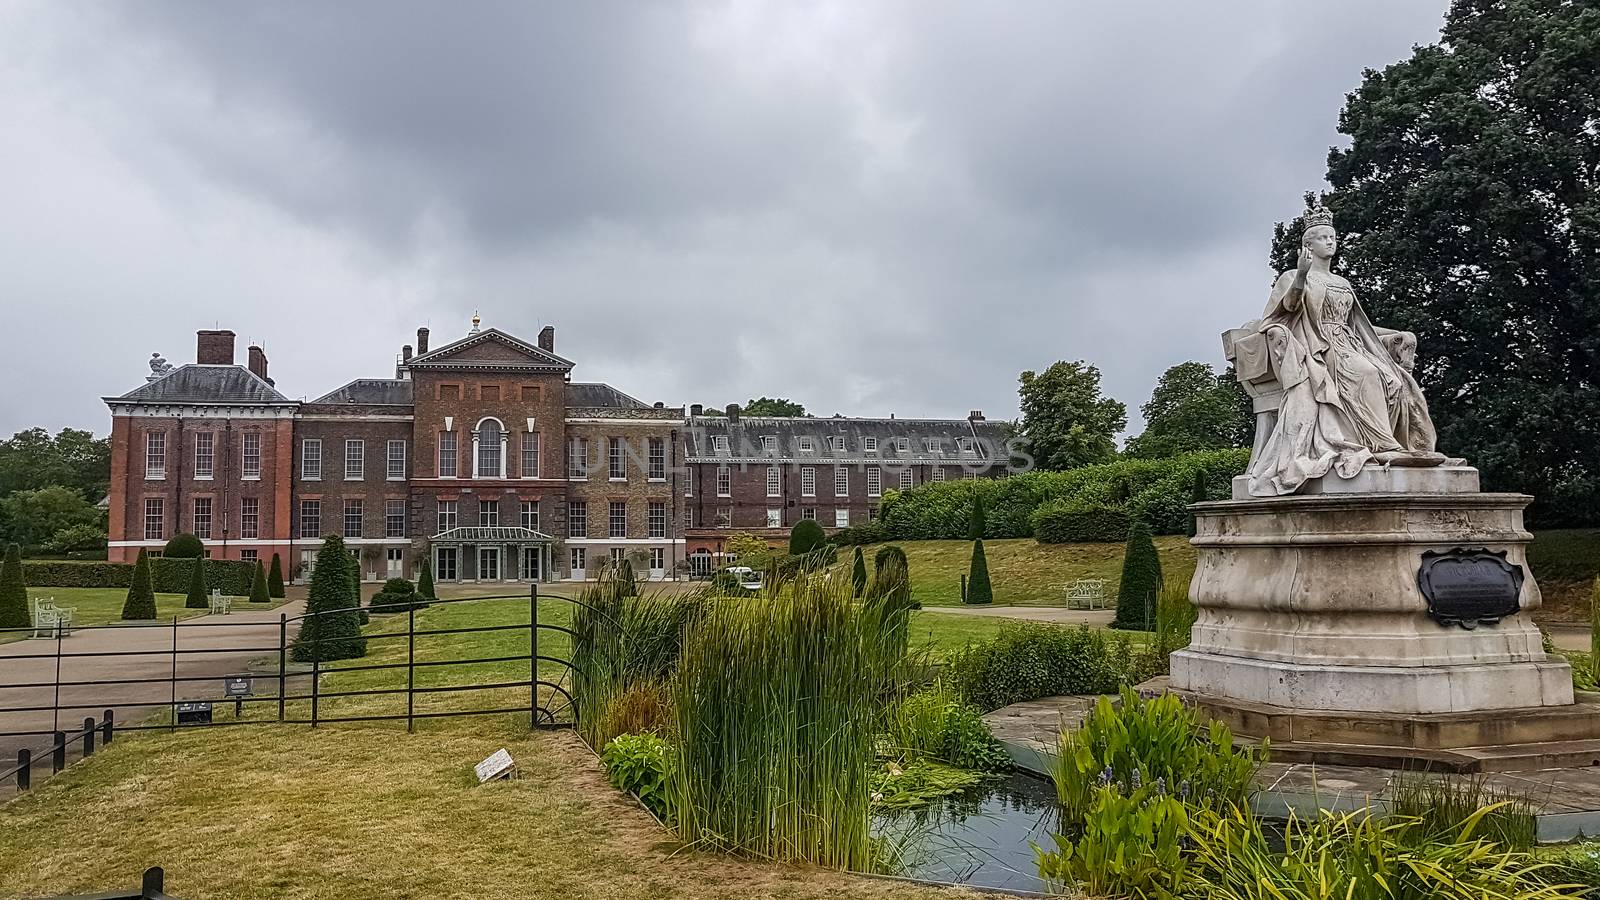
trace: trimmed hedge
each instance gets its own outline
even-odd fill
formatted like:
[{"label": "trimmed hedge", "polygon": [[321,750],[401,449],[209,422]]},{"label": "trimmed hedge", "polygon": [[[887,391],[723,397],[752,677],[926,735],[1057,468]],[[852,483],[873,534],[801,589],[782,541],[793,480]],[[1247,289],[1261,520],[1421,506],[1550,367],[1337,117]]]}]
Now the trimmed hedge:
[{"label": "trimmed hedge", "polygon": [[949,656],[942,676],[965,701],[986,712],[1021,702],[1057,695],[1114,693],[1123,684],[1136,684],[1152,673],[1149,660],[1138,658],[1127,635],[1111,634],[1085,626],[1071,627],[1035,622],[1005,622],[994,639],[965,646]]},{"label": "trimmed hedge", "polygon": [[887,541],[892,538],[881,520],[874,521],[839,529],[830,536],[829,541],[837,546],[868,545]]},{"label": "trimmed hedge", "polygon": [[[25,581],[33,587],[126,588],[132,584],[133,565],[107,562],[81,563],[58,561],[25,560],[22,565]],[[206,560],[206,589],[218,588],[227,596],[248,596],[254,569],[254,563],[234,560]],[[184,593],[188,591],[195,559],[150,558],[153,589],[159,593]]]},{"label": "trimmed hedge", "polygon": [[[985,508],[984,539],[1034,537],[1034,515],[1046,504],[1075,502],[1092,506],[1121,507],[1130,518],[1143,518],[1157,534],[1182,534],[1188,525],[1186,507],[1194,490],[1197,469],[1204,473],[1209,496],[1229,496],[1231,478],[1243,472],[1250,456],[1247,448],[1199,452],[1155,460],[1128,459],[1061,472],[1030,472],[1004,477],[929,483],[883,498],[879,522],[886,539],[909,540],[938,539],[970,539],[973,501],[981,496]],[[836,533],[834,542],[844,543]],[[1123,540],[1125,532],[1112,539]]]},{"label": "trimmed hedge", "polygon": [[1067,543],[1120,542],[1125,540],[1130,523],[1126,508],[1097,503],[1088,503],[1080,501],[1050,501],[1039,508],[1032,517],[1035,538],[1041,543]]}]

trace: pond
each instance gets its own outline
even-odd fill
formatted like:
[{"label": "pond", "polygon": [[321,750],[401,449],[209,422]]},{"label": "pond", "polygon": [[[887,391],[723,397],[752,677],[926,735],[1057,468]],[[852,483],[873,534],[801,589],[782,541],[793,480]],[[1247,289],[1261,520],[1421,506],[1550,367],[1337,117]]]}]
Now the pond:
[{"label": "pond", "polygon": [[900,858],[902,876],[1010,890],[1045,891],[1048,885],[1039,877],[1031,842],[1048,849],[1055,847],[1050,833],[1057,828],[1058,808],[1052,783],[1017,771],[1003,778],[989,781],[960,794],[943,798],[924,808],[882,814],[874,818],[873,833],[885,838]]}]

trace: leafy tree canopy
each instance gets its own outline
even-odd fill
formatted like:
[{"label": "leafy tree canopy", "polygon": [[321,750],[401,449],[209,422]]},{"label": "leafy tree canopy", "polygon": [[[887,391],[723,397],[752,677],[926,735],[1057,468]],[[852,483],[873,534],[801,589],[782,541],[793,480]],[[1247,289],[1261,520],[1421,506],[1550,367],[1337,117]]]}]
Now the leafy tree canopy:
[{"label": "leafy tree canopy", "polygon": [[749,400],[742,410],[742,414],[750,416],[765,417],[804,417],[808,416],[803,405],[784,398],[769,398],[764,396],[760,398]]},{"label": "leafy tree canopy", "polygon": [[1114,435],[1126,426],[1126,406],[1119,401],[1101,396],[1099,369],[1082,361],[1070,362],[1061,361],[1040,373],[1025,370],[1020,377],[1021,432],[1038,467],[1047,470],[1064,470],[1109,461],[1117,455]]},{"label": "leafy tree canopy", "polygon": [[[1327,203],[1344,238],[1341,269],[1377,324],[1418,334],[1417,375],[1428,396],[1442,452],[1465,457],[1483,471],[1486,489],[1527,491],[1537,497],[1533,515],[1543,525],[1594,523],[1600,515],[1600,127],[1600,7],[1592,0],[1455,0],[1446,17],[1441,44],[1416,48],[1409,59],[1366,74],[1338,120],[1351,145],[1329,154]],[[1279,226],[1271,260],[1278,271],[1293,268],[1300,228]]]},{"label": "leafy tree canopy", "polygon": [[108,437],[96,439],[89,431],[66,428],[53,437],[42,427],[17,432],[13,437],[0,442],[0,496],[57,485],[73,488],[92,505],[107,494],[110,465],[110,445]]},{"label": "leafy tree canopy", "polygon": [[0,525],[5,531],[4,538],[28,547],[55,546],[57,534],[74,535],[78,539],[67,542],[78,543],[91,531],[104,539],[104,529],[101,513],[76,489],[61,484],[35,489],[20,490],[0,500]]},{"label": "leafy tree canopy", "polygon": [[1137,458],[1161,458],[1197,451],[1249,446],[1253,435],[1253,417],[1249,410],[1248,400],[1230,372],[1220,376],[1208,364],[1192,361],[1175,365],[1164,372],[1154,389],[1150,400],[1141,407],[1146,423],[1145,432],[1127,441],[1127,455]]}]

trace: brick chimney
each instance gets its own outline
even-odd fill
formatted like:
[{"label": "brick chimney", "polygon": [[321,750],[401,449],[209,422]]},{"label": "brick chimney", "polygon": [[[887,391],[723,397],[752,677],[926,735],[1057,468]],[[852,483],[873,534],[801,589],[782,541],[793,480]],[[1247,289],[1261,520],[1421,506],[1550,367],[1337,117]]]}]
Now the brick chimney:
[{"label": "brick chimney", "polygon": [[735,403],[729,403],[725,410],[727,420],[730,424],[739,422],[740,406]]},{"label": "brick chimney", "polygon": [[215,365],[234,365],[235,333],[230,330],[199,330],[197,334],[197,351],[196,362],[200,364]]},{"label": "brick chimney", "polygon": [[969,412],[968,420],[974,422],[980,422],[985,421],[984,413],[980,410],[973,410]]},{"label": "brick chimney", "polygon": [[702,404],[696,403],[690,405],[690,415],[693,417],[699,417],[703,415],[704,408]]},{"label": "brick chimney", "polygon": [[411,359],[413,355],[413,346],[408,344],[402,346],[402,363],[408,363]]},{"label": "brick chimney", "polygon": [[537,339],[537,345],[540,349],[550,353],[554,353],[554,342],[555,330],[553,326],[545,326],[539,333]]},{"label": "brick chimney", "polygon": [[419,356],[427,353],[429,349],[429,329],[425,327],[421,327],[417,329],[416,352]]},{"label": "brick chimney", "polygon": [[268,376],[268,362],[263,349],[258,345],[252,344],[247,349],[248,369],[259,378],[270,383]]}]

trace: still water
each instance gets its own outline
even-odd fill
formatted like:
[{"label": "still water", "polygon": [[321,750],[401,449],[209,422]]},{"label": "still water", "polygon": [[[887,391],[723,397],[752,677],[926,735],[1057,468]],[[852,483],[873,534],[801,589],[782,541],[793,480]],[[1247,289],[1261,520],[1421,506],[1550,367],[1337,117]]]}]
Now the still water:
[{"label": "still water", "polygon": [[1057,827],[1058,811],[1053,786],[1047,781],[1015,771],[1003,779],[986,782],[963,793],[938,800],[926,808],[882,814],[874,819],[874,834],[885,837],[900,853],[903,876],[1014,890],[1046,891],[1047,885],[1038,873],[1031,842],[1050,850],[1055,846],[1050,834]]}]

